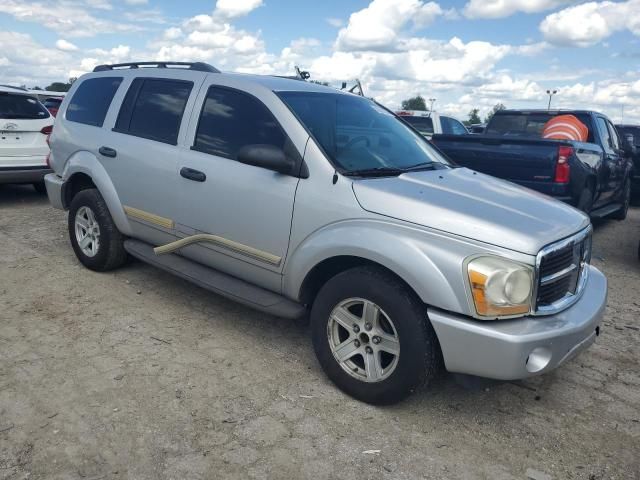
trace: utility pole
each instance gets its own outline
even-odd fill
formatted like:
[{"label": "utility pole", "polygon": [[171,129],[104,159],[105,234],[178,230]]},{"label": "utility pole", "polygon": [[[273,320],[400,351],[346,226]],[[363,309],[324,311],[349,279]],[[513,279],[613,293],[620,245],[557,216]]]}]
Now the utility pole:
[{"label": "utility pole", "polygon": [[550,110],[552,98],[553,96],[554,95],[558,93],[558,90],[548,90],[545,92],[549,95],[548,110]]},{"label": "utility pole", "polygon": [[436,101],[436,98],[429,98],[428,100],[430,103],[430,111],[433,112],[433,106]]}]

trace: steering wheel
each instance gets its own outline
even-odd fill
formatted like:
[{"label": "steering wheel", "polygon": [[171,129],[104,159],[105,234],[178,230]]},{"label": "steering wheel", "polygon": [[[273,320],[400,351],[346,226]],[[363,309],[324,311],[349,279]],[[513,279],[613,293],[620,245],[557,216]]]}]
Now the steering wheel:
[{"label": "steering wheel", "polygon": [[371,146],[370,145],[370,141],[368,137],[364,136],[358,136],[353,138],[346,144],[344,148],[345,150],[353,148],[354,145],[360,142],[365,142],[367,147]]}]

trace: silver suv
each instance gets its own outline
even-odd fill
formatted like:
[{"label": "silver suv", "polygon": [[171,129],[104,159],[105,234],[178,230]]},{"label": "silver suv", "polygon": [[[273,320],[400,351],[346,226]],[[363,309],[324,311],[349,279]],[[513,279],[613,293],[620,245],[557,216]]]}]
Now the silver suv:
[{"label": "silver suv", "polygon": [[447,371],[506,380],[519,379],[550,371],[594,342],[606,303],[607,279],[591,265],[591,226],[588,218],[573,208],[512,184],[453,165],[415,131],[373,100],[296,79],[223,73],[206,64],[139,63],[101,66],[75,83],[61,106],[51,140],[53,173],[45,177],[49,198],[54,207],[69,210],[68,225],[71,243],[79,261],[92,270],[105,271],[123,265],[129,254],[205,288],[276,316],[295,318],[309,313],[314,348],[322,368],[340,389],[363,401],[379,404],[396,402],[433,377],[442,363]]}]

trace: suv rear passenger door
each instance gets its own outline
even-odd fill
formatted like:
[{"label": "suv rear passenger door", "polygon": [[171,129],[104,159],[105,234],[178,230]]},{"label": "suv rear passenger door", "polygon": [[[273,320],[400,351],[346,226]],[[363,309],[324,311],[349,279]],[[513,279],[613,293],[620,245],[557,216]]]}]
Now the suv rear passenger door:
[{"label": "suv rear passenger door", "polygon": [[175,241],[176,233],[174,217],[177,203],[181,199],[176,171],[178,159],[189,150],[182,144],[186,132],[191,110],[204,75],[191,72],[187,76],[182,72],[148,70],[144,76],[136,77],[131,81],[121,102],[113,102],[121,105],[111,119],[112,132],[105,136],[102,144],[98,145],[100,160],[112,181],[128,219],[134,236],[156,245]]},{"label": "suv rear passenger door", "polygon": [[273,290],[280,290],[280,277],[288,247],[295,194],[299,178],[274,172],[270,170],[237,162],[237,153],[244,146],[254,144],[269,144],[283,149],[290,155],[300,158],[300,154],[274,115],[260,99],[244,91],[217,85],[210,85],[201,92],[192,123],[192,152],[180,158],[178,169],[181,175],[178,180],[180,195],[180,213],[177,218],[182,237],[203,233],[215,236],[211,241],[183,249],[183,254],[217,269],[251,281]]}]

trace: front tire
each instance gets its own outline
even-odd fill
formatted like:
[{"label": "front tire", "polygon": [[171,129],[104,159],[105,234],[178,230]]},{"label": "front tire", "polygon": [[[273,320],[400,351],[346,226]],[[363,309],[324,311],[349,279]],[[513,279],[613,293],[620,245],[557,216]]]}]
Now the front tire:
[{"label": "front tire", "polygon": [[425,306],[409,288],[392,274],[376,267],[357,267],[338,274],[325,284],[316,297],[311,312],[311,325],[314,349],[320,364],[329,378],[344,392],[361,401],[378,405],[395,403],[403,399],[435,376],[440,365],[440,351],[436,335],[428,319]]},{"label": "front tire", "polygon": [[79,192],[72,200],[69,211],[68,224],[69,235],[74,252],[81,263],[86,267],[95,271],[106,271],[114,269],[124,264],[127,258],[127,254],[124,248],[124,238],[118,230],[102,197],[97,189],[87,189]]}]

